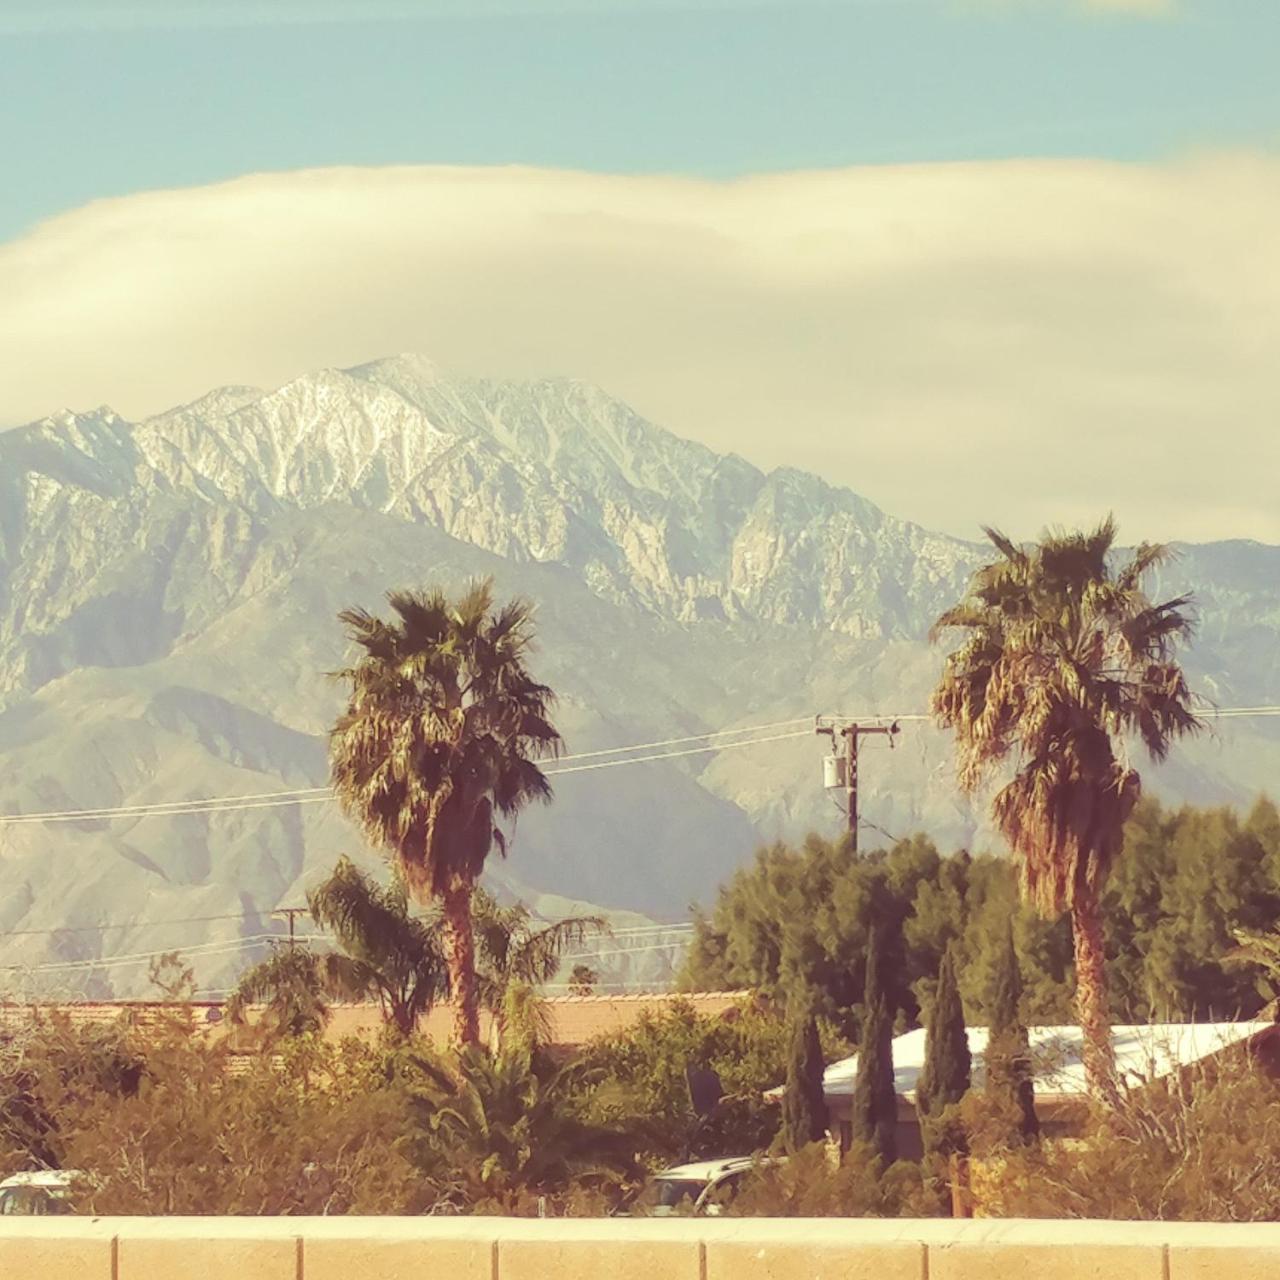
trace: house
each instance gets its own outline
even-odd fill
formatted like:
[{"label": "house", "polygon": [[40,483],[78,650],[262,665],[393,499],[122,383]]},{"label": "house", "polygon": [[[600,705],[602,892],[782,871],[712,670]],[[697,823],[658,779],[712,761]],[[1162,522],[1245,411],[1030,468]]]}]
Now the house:
[{"label": "house", "polygon": [[[1272,1062],[1280,1062],[1280,1026],[1273,1022],[1188,1023],[1116,1026],[1111,1030],[1120,1080],[1131,1086],[1169,1077],[1237,1045],[1248,1044]],[[1078,1131],[1085,1116],[1088,1094],[1082,1060],[1082,1034],[1079,1026],[1043,1026],[1029,1029],[1037,1114],[1046,1136],[1069,1136]],[[915,1095],[925,1058],[925,1030],[920,1028],[893,1039],[895,1090],[898,1096],[897,1146],[901,1158],[918,1158],[922,1150]],[[858,1060],[856,1055],[829,1065],[824,1074],[824,1089],[832,1133],[838,1135],[843,1149],[851,1142],[851,1111]],[[967,1028],[975,1088],[983,1086],[987,1028]]]}]

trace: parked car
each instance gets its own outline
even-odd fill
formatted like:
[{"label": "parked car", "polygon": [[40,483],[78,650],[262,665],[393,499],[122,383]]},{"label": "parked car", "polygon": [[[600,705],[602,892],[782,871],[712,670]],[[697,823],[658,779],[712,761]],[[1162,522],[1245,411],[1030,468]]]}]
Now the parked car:
[{"label": "parked car", "polygon": [[681,1212],[711,1216],[721,1213],[723,1204],[735,1194],[746,1174],[763,1162],[754,1157],[734,1157],[675,1166],[654,1175],[632,1208],[633,1216],[671,1216]]},{"label": "parked car", "polygon": [[77,1172],[55,1170],[18,1173],[0,1182],[0,1215],[57,1215],[72,1213],[71,1191],[75,1179],[85,1176]]}]

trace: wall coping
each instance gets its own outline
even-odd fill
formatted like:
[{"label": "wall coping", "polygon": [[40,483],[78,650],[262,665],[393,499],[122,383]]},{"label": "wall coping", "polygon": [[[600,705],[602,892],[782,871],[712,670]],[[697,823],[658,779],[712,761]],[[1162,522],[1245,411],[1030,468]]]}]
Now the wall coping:
[{"label": "wall coping", "polygon": [[1280,1249],[1280,1223],[1212,1223],[999,1219],[962,1220],[854,1219],[527,1219],[484,1217],[206,1217],[0,1218],[0,1239],[253,1239],[363,1239],[498,1242],[553,1240],[562,1242],[653,1241],[720,1243],[758,1241],[862,1244],[917,1243],[937,1247],[989,1244],[1028,1246],[1231,1246]]}]

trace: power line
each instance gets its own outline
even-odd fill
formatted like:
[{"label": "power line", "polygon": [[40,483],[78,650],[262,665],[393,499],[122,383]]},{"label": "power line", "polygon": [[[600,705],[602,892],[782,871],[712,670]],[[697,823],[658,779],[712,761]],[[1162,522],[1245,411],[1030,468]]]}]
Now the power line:
[{"label": "power line", "polygon": [[[273,793],[261,793],[261,797],[243,803],[241,797],[209,798],[186,802],[161,802],[154,805],[121,806],[94,810],[50,811],[39,813],[0,816],[0,826],[11,826],[118,819],[141,818],[150,816],[173,817],[195,814],[234,812],[299,804],[329,803],[334,798],[326,787],[320,795],[307,791],[276,793],[280,798],[266,798]],[[571,765],[567,768],[550,767],[544,771],[549,776],[553,776],[734,749],[795,737],[807,736],[807,731],[799,730],[792,733],[762,736],[736,741],[711,743],[704,746],[611,760],[601,760],[585,765]]]},{"label": "power line", "polygon": [[709,739],[752,733],[810,722],[812,718],[808,716],[757,725],[705,733],[641,744],[636,744],[562,756],[558,758],[558,762],[572,761],[619,754],[627,752],[653,749]]},{"label": "power line", "polygon": [[758,745],[766,743],[809,736],[809,730],[798,731],[755,738],[747,741],[734,742],[667,752],[636,758],[603,761],[592,764],[575,766],[565,769],[549,769],[545,771],[548,777],[635,764]]},{"label": "power line", "polygon": [[[92,809],[47,811],[27,814],[0,815],[0,826],[137,818],[152,816],[182,816],[328,802],[333,798],[328,788],[318,787],[181,801],[159,802]],[[808,735],[802,731],[723,742],[710,741],[810,721],[807,717],[729,729],[560,757],[559,762],[593,759],[596,763],[559,767],[554,763],[544,772],[553,776],[727,750]],[[1209,719],[1280,717],[1280,703],[1260,706],[1208,709],[1200,713]],[[873,714],[861,717],[865,721],[927,722],[932,718],[927,713]],[[600,758],[695,741],[707,742],[704,746],[615,759]],[[837,717],[843,720],[857,717]]]},{"label": "power line", "polygon": [[122,921],[97,924],[44,929],[0,930],[0,941],[15,937],[38,936],[51,936],[63,934],[94,933],[120,929],[147,929],[186,924],[244,920],[269,917],[273,912],[265,908],[258,911],[178,918],[156,921]]},{"label": "power line", "polygon": [[0,971],[28,973],[83,971],[132,964],[163,957],[177,952],[184,958],[189,957],[195,959],[245,950],[262,942],[277,939],[280,935],[270,934],[260,934],[241,939],[192,945],[182,948],[169,948],[155,951],[132,953],[106,958],[77,961],[44,963],[39,965],[10,965],[0,966]]}]

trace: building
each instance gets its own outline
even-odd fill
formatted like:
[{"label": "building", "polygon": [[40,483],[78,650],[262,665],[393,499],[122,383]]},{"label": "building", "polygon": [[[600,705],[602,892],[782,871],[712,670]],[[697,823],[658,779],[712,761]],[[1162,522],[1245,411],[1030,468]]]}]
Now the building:
[{"label": "building", "polygon": [[[1273,1022],[1230,1022],[1206,1024],[1158,1024],[1114,1027],[1112,1032],[1118,1070],[1123,1083],[1135,1087],[1170,1076],[1211,1058],[1233,1046],[1247,1044],[1265,1054],[1268,1060],[1280,1061],[1280,1026]],[[1078,1026],[1044,1026],[1029,1029],[1037,1114],[1046,1135],[1069,1136],[1078,1130],[1085,1116],[1088,1095],[1081,1055],[1083,1034]],[[917,1158],[922,1150],[916,1103],[916,1090],[925,1059],[925,1030],[918,1029],[893,1039],[895,1089],[898,1096],[897,1152],[904,1158]],[[833,1134],[838,1134],[845,1149],[851,1140],[851,1111],[858,1059],[856,1055],[829,1065],[824,1074],[824,1090]],[[967,1030],[975,1087],[983,1086],[987,1028],[974,1027]]]},{"label": "building", "polygon": [[[626,1030],[646,1014],[658,1015],[683,1002],[701,1016],[729,1017],[750,995],[740,992],[559,995],[545,999],[550,1047],[570,1051],[602,1036]],[[10,1037],[50,1016],[65,1018],[72,1027],[111,1027],[125,1020],[138,1028],[161,1027],[178,1012],[189,1013],[195,1029],[216,1039],[231,1031],[220,1001],[195,1001],[182,1005],[153,1001],[120,1001],[53,1004],[0,1003],[0,1037]],[[376,1038],[385,1024],[378,1004],[333,1005],[324,1035],[333,1041],[351,1037],[369,1040]],[[418,1030],[439,1045],[448,1042],[454,1015],[450,1005],[437,1005],[421,1019]],[[490,1018],[482,1014],[481,1037],[488,1036]]]}]

